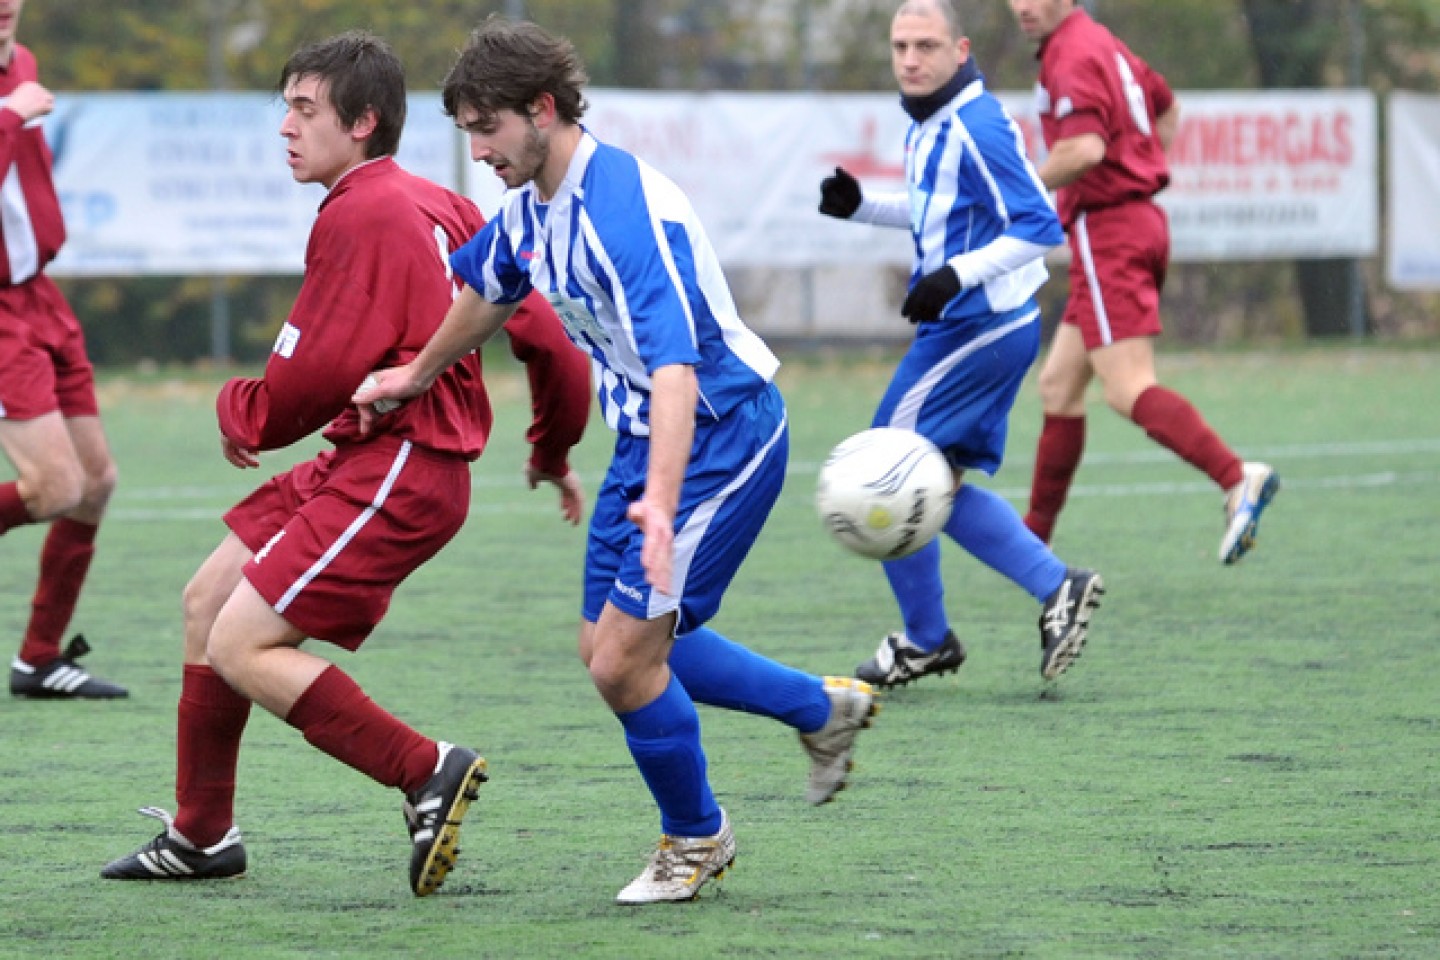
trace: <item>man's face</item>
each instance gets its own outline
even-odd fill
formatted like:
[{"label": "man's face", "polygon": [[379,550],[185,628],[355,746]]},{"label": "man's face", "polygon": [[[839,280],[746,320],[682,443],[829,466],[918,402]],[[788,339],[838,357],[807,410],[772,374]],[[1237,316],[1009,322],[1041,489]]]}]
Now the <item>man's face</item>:
[{"label": "man's face", "polygon": [[1029,39],[1038,43],[1048,37],[1074,9],[1074,0],[1010,0],[1010,6],[1022,30]]},{"label": "man's face", "polygon": [[462,104],[456,109],[455,124],[468,135],[471,156],[474,161],[487,163],[511,190],[534,180],[540,173],[549,155],[549,137],[538,129],[531,118],[508,109],[498,111],[493,116],[482,118],[479,111],[467,104]]},{"label": "man's face", "polygon": [[302,183],[321,183],[328,189],[349,169],[365,159],[364,121],[347,131],[329,98],[329,82],[312,76],[291,77],[285,86],[284,99],[288,108],[279,132],[287,141],[287,159],[295,181]]},{"label": "man's face", "polygon": [[951,79],[968,58],[969,38],[951,36],[947,22],[939,12],[933,9],[915,13],[899,13],[892,22],[891,35],[892,65],[896,79],[902,93],[916,98],[933,93]]},{"label": "man's face", "polygon": [[21,12],[24,5],[24,0],[0,0],[0,45],[8,45],[15,41]]}]

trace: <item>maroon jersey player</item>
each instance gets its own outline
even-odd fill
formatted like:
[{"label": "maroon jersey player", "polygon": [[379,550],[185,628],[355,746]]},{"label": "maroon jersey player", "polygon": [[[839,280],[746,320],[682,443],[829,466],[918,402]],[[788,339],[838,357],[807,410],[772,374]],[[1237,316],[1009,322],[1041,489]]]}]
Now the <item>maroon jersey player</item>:
[{"label": "maroon jersey player", "polygon": [[34,523],[50,523],[41,553],[31,617],[10,673],[10,690],[16,696],[53,699],[107,699],[127,696],[125,688],[91,675],[75,662],[90,646],[78,635],[62,653],[60,640],[72,617],[94,554],[97,531],[116,481],[116,470],[100,420],[93,375],[80,325],[58,287],[44,272],[65,241],[65,227],[52,176],[52,157],[39,123],[54,108],[54,95],[39,82],[36,59],[15,37],[24,0],[0,1],[0,197],[0,382],[0,447],[15,469],[17,478],[0,484],[0,537],[13,528]]},{"label": "maroon jersey player", "polygon": [[[321,429],[334,447],[266,482],[224,516],[230,530],[184,591],[185,647],[177,749],[176,815],[147,807],[166,827],[153,841],[102,869],[105,878],[197,880],[237,876],[248,866],[233,810],[238,749],[253,701],[289,723],[317,748],[403,794],[412,844],[410,883],[417,896],[436,890],[455,860],[460,820],[484,778],[485,761],[473,750],[429,739],[374,703],[339,667],[300,648],[308,637],[354,651],[383,617],[395,587],[450,540],[467,518],[471,463],[482,451],[492,422],[478,355],[471,353],[439,377],[429,393],[388,412],[363,432],[349,398],[372,370],[411,359],[434,333],[459,289],[448,259],[484,222],[470,201],[402,170],[393,159],[404,117],[404,71],[386,44],[369,34],[354,31],[301,49],[286,63],[280,86],[288,109],[280,127],[294,179],[328,188],[307,245],[303,285],[261,377],[230,380],[217,398],[222,453],[237,467],[256,467],[260,451],[282,447]],[[536,399],[528,480],[556,484],[565,518],[578,523],[583,497],[566,455],[582,433],[589,405],[589,363],[567,340],[554,312],[538,298],[507,325],[514,352],[527,362]]]},{"label": "maroon jersey player", "polygon": [[1268,464],[1243,462],[1183,396],[1157,382],[1153,342],[1161,331],[1159,300],[1168,266],[1170,241],[1166,216],[1152,198],[1170,182],[1165,151],[1179,123],[1179,104],[1164,78],[1071,0],[1009,0],[1023,31],[1039,45],[1038,111],[1048,154],[1038,172],[1047,187],[1058,192],[1059,210],[1072,254],[1067,308],[1039,376],[1044,415],[1026,523],[1041,538],[1049,541],[1083,453],[1085,434],[1085,392],[1092,378],[1099,377],[1107,405],[1145,430],[1148,436],[1209,476],[1224,493],[1225,527],[1218,555],[1223,564],[1235,563],[1253,546],[1260,515],[1279,488],[1278,476]]}]

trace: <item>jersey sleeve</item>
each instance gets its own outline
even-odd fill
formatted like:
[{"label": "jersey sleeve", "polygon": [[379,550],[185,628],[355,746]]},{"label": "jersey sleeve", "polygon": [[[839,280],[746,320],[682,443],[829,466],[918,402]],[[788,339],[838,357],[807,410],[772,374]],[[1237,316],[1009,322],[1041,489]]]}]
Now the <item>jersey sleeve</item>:
[{"label": "jersey sleeve", "polygon": [[540,295],[532,292],[522,302],[505,326],[512,354],[525,364],[531,396],[532,422],[525,437],[532,446],[530,467],[552,476],[564,476],[568,471],[568,451],[581,440],[588,418],[591,398],[589,358],[571,343],[554,311]]},{"label": "jersey sleeve", "polygon": [[1056,140],[1068,139],[1090,133],[1097,134],[1108,141],[1112,112],[1115,108],[1103,58],[1096,53],[1065,57],[1050,73],[1049,90],[1057,126]]},{"label": "jersey sleeve", "polygon": [[368,372],[377,366],[397,336],[389,317],[378,314],[362,283],[338,263],[323,261],[309,265],[298,298],[278,338],[262,378],[234,378],[223,386],[217,399],[217,413],[222,434],[246,450],[280,449],[326,426],[350,404],[350,396]]},{"label": "jersey sleeve", "polygon": [[524,299],[532,290],[530,276],[511,244],[511,232],[506,228],[507,218],[514,219],[517,215],[515,209],[506,207],[478,233],[451,255],[451,265],[456,274],[484,299],[492,303],[503,304],[515,303]]}]

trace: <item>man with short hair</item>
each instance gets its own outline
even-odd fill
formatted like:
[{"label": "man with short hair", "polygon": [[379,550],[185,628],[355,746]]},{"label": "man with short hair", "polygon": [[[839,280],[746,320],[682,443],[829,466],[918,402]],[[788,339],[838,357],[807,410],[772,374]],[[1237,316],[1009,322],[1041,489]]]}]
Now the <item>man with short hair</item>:
[{"label": "man with short hair", "polygon": [[[955,502],[943,532],[973,556],[1031,594],[1040,605],[1041,676],[1051,681],[1063,674],[1083,650],[1091,614],[1104,590],[1101,576],[1089,570],[1070,569],[1030,532],[1009,502],[989,490],[962,481],[967,468],[994,474],[1003,457],[1008,417],[1023,380],[1039,349],[1040,313],[1033,295],[1048,276],[1042,256],[1064,239],[1055,212],[1024,152],[1017,124],[986,88],[950,0],[910,0],[899,5],[891,25],[892,63],[903,107],[912,120],[905,151],[907,193],[868,192],[841,167],[821,184],[820,212],[838,218],[911,229],[916,259],[901,313],[917,324],[914,341],[902,359],[872,421],[872,426],[906,428],[929,438],[946,456],[954,471]],[[939,538],[913,554],[882,564],[902,615],[904,629],[884,637],[874,657],[857,667],[856,677],[886,687],[957,670],[967,656],[946,615]]]},{"label": "man with short hair", "polygon": [[579,646],[592,680],[624,730],[628,747],[660,810],[662,837],[645,871],[616,896],[622,905],[688,900],[729,867],[737,850],[730,820],[710,790],[696,702],[773,717],[797,730],[811,763],[806,799],[824,804],[846,785],[855,738],[877,709],[873,690],[857,680],[812,676],[762,657],[706,627],[780,493],[789,449],[785,404],[772,380],[779,361],[739,317],[714,251],[688,200],[675,185],[635,156],[601,142],[580,124],[586,76],[572,45],[530,23],[490,18],[477,29],[443,85],[445,109],[469,136],[472,158],[488,164],[510,189],[496,217],[452,259],[467,285],[434,338],[411,364],[377,373],[378,388],[357,393],[357,402],[418,396],[453,362],[485,341],[529,291],[539,291],[553,304],[572,340],[594,362],[601,412],[618,434],[610,469],[597,494],[586,554]]},{"label": "man with short hair", "polygon": [[35,56],[15,38],[25,0],[0,0],[0,177],[7,186],[0,194],[0,237],[6,255],[0,259],[0,446],[19,476],[0,485],[0,534],[31,523],[48,523],[29,623],[10,673],[10,692],[17,697],[52,699],[110,699],[128,696],[125,688],[93,676],[75,662],[91,649],[83,636],[75,636],[62,653],[61,639],[75,611],[94,554],[97,531],[118,476],[100,420],[93,375],[81,328],[58,286],[43,272],[65,241],[65,227],[52,176],[53,159],[39,123],[54,108],[54,95],[39,82]]},{"label": "man with short hair", "polygon": [[1149,437],[1209,476],[1224,493],[1225,527],[1217,555],[1226,566],[1240,560],[1253,547],[1260,517],[1279,489],[1279,476],[1269,464],[1241,461],[1186,398],[1157,382],[1153,341],[1162,331],[1158,304],[1169,261],[1169,222],[1152,197],[1170,183],[1165,152],[1179,124],[1179,105],[1164,78],[1071,0],[1008,0],[1024,34],[1038,45],[1037,105],[1048,154],[1038,171],[1047,188],[1058,191],[1060,217],[1068,233],[1071,252],[1069,301],[1039,376],[1043,416],[1026,524],[1048,543],[1084,452],[1086,391],[1092,377],[1099,377],[1107,405],[1142,428]]},{"label": "man with short hair", "polygon": [[[356,651],[384,615],[395,587],[450,540],[466,520],[471,488],[469,463],[481,454],[493,420],[478,355],[469,355],[444,373],[425,397],[392,408],[364,430],[349,397],[371,370],[412,358],[432,334],[458,291],[448,256],[484,225],[472,202],[402,170],[394,159],[405,117],[405,83],[401,63],[381,39],[357,30],[302,48],[284,65],[279,84],[287,109],[280,127],[294,179],[327,188],[308,242],[302,288],[261,378],[233,378],[217,399],[222,454],[237,468],[258,467],[258,451],[284,447],[321,429],[335,447],[266,482],[224,516],[230,531],[185,588],[184,672],[178,719],[175,817],[155,807],[142,810],[166,823],[156,839],[102,869],[103,878],[126,880],[197,880],[238,876],[248,864],[233,814],[238,750],[253,701],[299,730],[312,745],[386,786],[400,789],[412,842],[410,884],[418,897],[435,891],[455,862],[461,820],[485,775],[485,762],[474,750],[428,739],[374,703],[339,667],[300,648],[308,636]],[[567,464],[568,451],[580,438],[588,411],[587,371],[544,302],[532,299],[508,324],[513,350],[528,364],[536,397],[527,480],[557,485],[565,518],[577,524],[584,504],[579,482]]]}]

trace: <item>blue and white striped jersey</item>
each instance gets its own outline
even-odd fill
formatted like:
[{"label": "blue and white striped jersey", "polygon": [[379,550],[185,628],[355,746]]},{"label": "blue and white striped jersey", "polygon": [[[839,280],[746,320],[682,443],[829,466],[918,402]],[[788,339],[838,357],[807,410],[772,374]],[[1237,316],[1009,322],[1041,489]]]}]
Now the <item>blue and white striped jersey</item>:
[{"label": "blue and white striped jersey", "polygon": [[912,123],[906,137],[905,160],[908,194],[866,195],[853,219],[885,225],[911,227],[916,256],[910,285],[949,262],[957,270],[964,290],[943,309],[943,318],[967,318],[1010,311],[1024,305],[1049,276],[1042,259],[1047,250],[1064,242],[1064,234],[1049,196],[1026,154],[1022,132],[1011,116],[978,79],[965,86],[951,102],[921,123]]},{"label": "blue and white striped jersey", "polygon": [[601,411],[608,425],[620,432],[648,438],[651,373],[670,364],[693,365],[699,384],[697,423],[717,419],[771,382],[780,362],[762,340],[741,321],[711,245],[687,198],[675,184],[631,154],[600,142],[585,130],[560,188],[547,204],[539,200],[533,183],[507,193],[500,209],[484,230],[452,256],[452,265],[464,281],[491,303],[514,303],[536,288],[551,302],[572,341],[592,356]]}]

